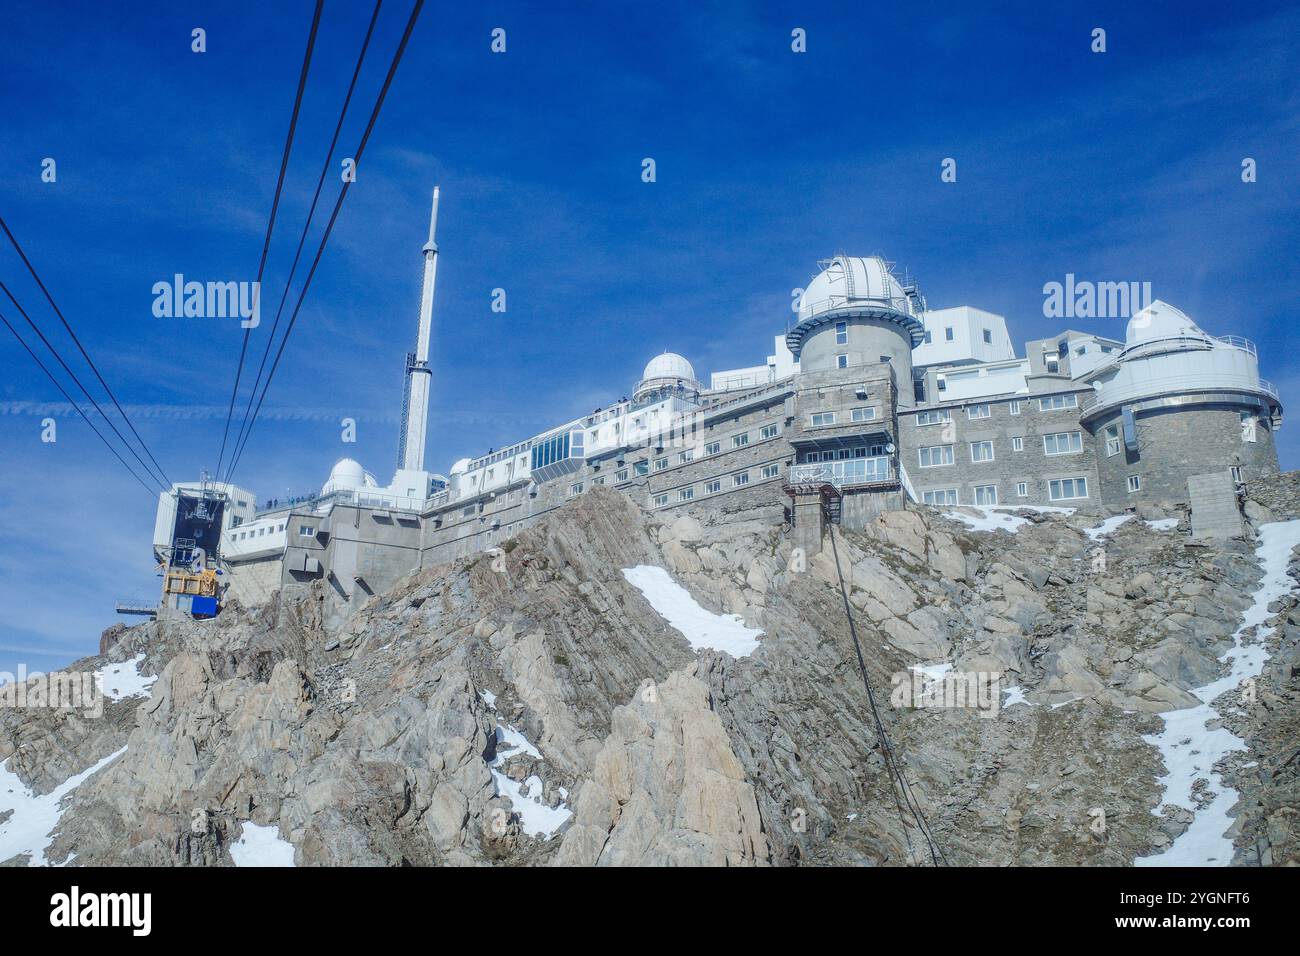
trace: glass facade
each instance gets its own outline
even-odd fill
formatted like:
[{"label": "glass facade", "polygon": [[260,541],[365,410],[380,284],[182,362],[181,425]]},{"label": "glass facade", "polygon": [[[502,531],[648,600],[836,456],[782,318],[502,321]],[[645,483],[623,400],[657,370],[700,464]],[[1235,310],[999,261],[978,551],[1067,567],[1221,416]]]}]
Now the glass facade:
[{"label": "glass facade", "polygon": [[531,469],[536,470],[544,466],[569,457],[571,445],[570,432],[561,432],[539,442],[531,449]]}]

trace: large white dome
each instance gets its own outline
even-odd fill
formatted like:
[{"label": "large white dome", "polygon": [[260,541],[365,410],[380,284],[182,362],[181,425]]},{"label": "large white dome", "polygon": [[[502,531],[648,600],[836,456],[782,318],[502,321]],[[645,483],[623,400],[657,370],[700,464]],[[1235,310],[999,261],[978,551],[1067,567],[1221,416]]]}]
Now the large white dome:
[{"label": "large white dome", "polygon": [[826,311],[861,304],[875,304],[885,306],[910,315],[913,311],[912,303],[884,260],[879,257],[836,256],[828,262],[822,263],[822,271],[808,283],[801,298],[799,315],[801,319]]},{"label": "large white dome", "polygon": [[642,380],[665,379],[681,379],[685,382],[691,382],[695,380],[695,373],[692,365],[687,359],[676,353],[666,352],[654,357],[645,367]]},{"label": "large white dome", "polygon": [[328,480],[322,488],[321,494],[326,495],[336,491],[343,491],[354,490],[366,487],[366,474],[361,464],[350,458],[343,458],[336,463],[331,470]]},{"label": "large white dome", "polygon": [[1150,305],[1136,313],[1129,320],[1126,330],[1126,346],[1131,347],[1148,342],[1180,337],[1208,338],[1207,334],[1197,326],[1195,322],[1179,309],[1161,300],[1156,300]]}]

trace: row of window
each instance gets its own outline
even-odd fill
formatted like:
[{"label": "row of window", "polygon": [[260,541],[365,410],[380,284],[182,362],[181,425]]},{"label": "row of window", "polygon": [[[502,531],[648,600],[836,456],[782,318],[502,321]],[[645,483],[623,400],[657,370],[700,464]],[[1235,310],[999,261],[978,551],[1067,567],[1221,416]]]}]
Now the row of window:
[{"label": "row of window", "polygon": [[[1050,457],[1080,453],[1083,449],[1082,432],[1051,433],[1042,436],[1044,454]],[[942,445],[919,447],[919,466],[923,468],[946,466],[954,464],[954,445]],[[992,440],[969,442],[970,462],[987,462],[995,460],[994,445]],[[1014,435],[1011,439],[1012,451],[1019,452],[1024,450],[1024,438]]]},{"label": "row of window", "polygon": [[[263,536],[269,533],[282,532],[286,529],[283,523],[277,526],[265,526],[258,528],[236,533],[232,533],[231,538],[232,541],[244,540],[253,537]],[[313,528],[309,533],[315,533]]]},{"label": "row of window", "polygon": [[[729,481],[729,487],[738,488],[747,485],[750,480],[750,474],[747,470],[731,474],[725,478],[711,479],[703,484],[703,493],[707,495],[721,493],[725,481]],[[773,463],[762,467],[760,471],[760,481],[778,477],[780,473],[780,464]],[[680,503],[692,500],[695,496],[695,487],[684,487],[676,491],[676,501]],[[661,493],[652,498],[653,507],[664,507],[670,503],[672,496],[668,493]]]},{"label": "row of window", "polygon": [[[616,482],[621,483],[632,477],[644,477],[650,473],[652,464],[649,460],[643,460],[634,463],[630,468],[626,467],[618,470],[615,477]],[[714,441],[703,445],[703,455],[708,458],[722,453],[722,441]],[[763,427],[759,432],[760,441],[772,439],[778,435],[779,429],[776,424],[770,424]],[[687,449],[676,454],[675,463],[680,466],[695,460],[695,449]],[[653,460],[653,470],[657,472],[667,470],[673,463],[671,456],[664,456]],[[731,448],[743,448],[750,443],[750,433],[742,433],[732,436]]]},{"label": "row of window", "polygon": [[[837,411],[824,411],[810,414],[810,427],[822,427],[835,425],[837,421]],[[855,423],[860,422],[872,421],[876,419],[878,411],[876,407],[855,407],[850,410],[850,421]]]},{"label": "row of window", "polygon": [[[1040,411],[1049,411],[1078,408],[1078,394],[1071,393],[1046,397],[1037,399]],[[915,417],[915,425],[922,426],[951,422],[951,409],[945,408],[918,412]],[[966,406],[969,419],[974,420],[992,417],[992,403],[979,403]],[[1017,416],[1021,414],[1023,400],[1018,399],[1007,401],[1009,415]]]},{"label": "row of window", "polygon": [[[1050,500],[1058,501],[1084,499],[1088,498],[1087,477],[1080,476],[1071,478],[1053,479],[1048,482]],[[932,506],[956,505],[960,503],[958,489],[953,488],[924,491],[922,497],[924,503]],[[998,486],[993,484],[973,486],[974,504],[978,506],[998,505]],[[1029,496],[1029,482],[1018,482],[1015,487],[1016,497],[1024,498]],[[1139,490],[1133,483],[1138,476],[1133,476],[1130,480],[1130,491]]]},{"label": "row of window", "polygon": [[[944,328],[945,341],[950,342],[954,341],[954,327],[949,326]],[[982,339],[985,344],[992,344],[992,332],[988,329],[982,329]],[[932,335],[932,330],[926,330],[924,333],[924,344],[932,344],[933,340]]]}]

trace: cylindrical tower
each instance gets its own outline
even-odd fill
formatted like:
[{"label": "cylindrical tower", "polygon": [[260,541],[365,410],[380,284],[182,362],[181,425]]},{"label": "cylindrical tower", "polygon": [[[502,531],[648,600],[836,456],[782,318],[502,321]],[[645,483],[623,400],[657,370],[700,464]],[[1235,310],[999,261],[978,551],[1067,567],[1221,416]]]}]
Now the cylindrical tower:
[{"label": "cylindrical tower", "polygon": [[[915,402],[912,375],[912,350],[923,341],[924,330],[916,300],[892,274],[888,264],[880,258],[838,256],[822,264],[822,271],[810,281],[801,298],[797,324],[787,334],[786,343],[800,364],[800,372],[804,374],[888,363],[893,368],[899,405],[910,408]],[[855,373],[846,370],[846,380]]]},{"label": "cylindrical tower", "polygon": [[1276,473],[1279,467],[1273,432],[1281,423],[1282,407],[1275,387],[1259,377],[1257,352],[1252,342],[1236,336],[1214,337],[1201,330],[1186,314],[1160,300],[1131,317],[1123,350],[1088,376],[1096,394],[1084,403],[1080,418],[1096,441],[1101,496],[1107,507],[1118,511],[1140,501],[1186,501],[1188,477],[1231,468],[1241,481]]}]

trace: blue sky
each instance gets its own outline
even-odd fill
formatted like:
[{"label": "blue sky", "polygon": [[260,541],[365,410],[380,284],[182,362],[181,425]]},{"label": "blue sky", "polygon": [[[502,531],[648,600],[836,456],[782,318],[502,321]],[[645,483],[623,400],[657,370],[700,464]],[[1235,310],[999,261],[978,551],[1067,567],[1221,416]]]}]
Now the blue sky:
[{"label": "blue sky", "polygon": [[[1260,343],[1262,372],[1289,396],[1300,393],[1293,314],[1300,243],[1300,12],[1280,5],[1108,4],[932,5],[616,3],[426,5],[236,479],[265,498],[318,487],[337,457],[355,456],[386,483],[394,465],[403,358],[414,337],[429,189],[443,186],[429,468],[518,439],[628,393],[648,357],[669,347],[688,356],[700,373],[763,362],[788,315],[791,296],[833,252],[882,253],[918,277],[932,306],[973,305],[1006,315],[1016,344],[1060,330],[1042,315],[1043,285],[1071,272],[1084,279],[1145,281],[1212,332],[1245,334]],[[0,44],[0,209],[171,478],[191,479],[215,462],[242,332],[235,320],[154,318],[151,287],[178,272],[197,280],[253,280],[312,8],[309,2],[7,5]],[[60,440],[42,444],[39,422],[61,398],[5,332],[0,348],[0,670],[52,668],[93,650],[118,597],[156,592],[149,544],[155,505],[70,410],[55,408]],[[276,302],[371,7],[327,1],[263,296]],[[340,149],[350,155],[411,7],[388,0]],[[0,275],[71,361],[72,349],[10,248],[0,248]],[[1292,423],[1279,435],[1283,467],[1300,465],[1300,440]],[[340,418],[359,420],[357,444],[341,444]],[[207,29],[208,52],[190,52],[190,29]],[[1122,320],[1073,321],[1118,336]],[[1241,183],[1242,158],[1258,161],[1258,183]],[[790,52],[792,28],[807,30],[807,54]],[[1107,29],[1107,53],[1090,52],[1092,28]],[[492,28],[507,30],[507,53],[489,51]],[[957,159],[957,183],[939,181],[943,158]],[[657,183],[641,182],[642,158],[656,159]],[[57,183],[40,181],[43,158],[57,160]],[[508,312],[490,310],[496,287],[507,290]],[[269,315],[250,345],[260,357]]]}]

